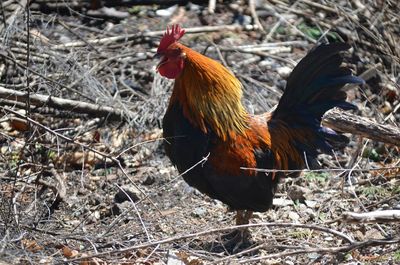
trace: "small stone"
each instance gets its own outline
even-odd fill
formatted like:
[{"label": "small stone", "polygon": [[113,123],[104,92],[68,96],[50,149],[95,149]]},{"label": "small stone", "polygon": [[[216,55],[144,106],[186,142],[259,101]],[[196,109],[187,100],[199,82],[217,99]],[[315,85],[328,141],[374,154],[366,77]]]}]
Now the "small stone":
[{"label": "small stone", "polygon": [[121,203],[125,201],[130,201],[132,200],[134,202],[139,201],[141,192],[135,187],[126,185],[127,186],[121,186],[122,190],[120,189],[116,194],[114,198],[114,201],[117,203]]},{"label": "small stone", "polygon": [[367,230],[365,234],[365,238],[372,239],[382,239],[383,237],[380,231],[374,228]]},{"label": "small stone", "polygon": [[121,203],[117,203],[113,204],[112,209],[113,213],[115,211],[116,214],[121,213],[128,210],[132,205],[133,204],[129,201],[125,201]]},{"label": "small stone", "polygon": [[296,221],[298,221],[300,217],[299,214],[295,213],[297,212],[292,211],[290,212],[289,212],[288,216],[291,220]]},{"label": "small stone", "polygon": [[293,201],[291,200],[289,200],[281,198],[275,198],[273,201],[273,205],[275,206],[282,207],[290,205],[293,205]]},{"label": "small stone", "polygon": [[97,209],[96,211],[94,211],[93,215],[95,219],[99,220],[100,218],[100,213]]},{"label": "small stone", "polygon": [[168,17],[172,15],[178,7],[178,5],[174,5],[170,7],[165,9],[159,9],[155,11],[156,15],[159,16],[164,17]]},{"label": "small stone", "polygon": [[88,204],[91,206],[95,206],[100,204],[100,200],[97,198],[91,198],[90,200],[89,198]]},{"label": "small stone", "polygon": [[283,77],[288,77],[291,72],[292,72],[292,68],[285,66],[281,67],[280,66],[277,70],[278,74]]},{"label": "small stone", "polygon": [[293,200],[293,201],[297,201],[304,202],[306,198],[305,199],[305,194],[309,191],[305,188],[297,185],[294,185],[290,186],[287,193],[289,198]]},{"label": "small stone", "polygon": [[196,208],[192,211],[192,215],[196,217],[200,217],[206,213],[207,212],[205,208],[202,207],[198,207]]},{"label": "small stone", "polygon": [[231,3],[230,5],[229,3],[229,8],[236,11],[236,10],[240,10],[241,8],[241,6],[240,5],[235,3]]},{"label": "small stone", "polygon": [[388,101],[385,101],[382,107],[381,108],[381,112],[384,114],[389,114],[392,110],[393,109],[391,105]]},{"label": "small stone", "polygon": [[194,4],[189,2],[189,4],[187,6],[191,12],[192,11],[197,12],[201,10],[201,6],[199,5]]},{"label": "small stone", "polygon": [[261,61],[260,61],[258,65],[260,66],[258,67],[268,67],[272,65],[273,63],[274,62],[270,59],[265,59]]},{"label": "small stone", "polygon": [[306,200],[304,201],[307,206],[308,207],[312,208],[316,208],[317,205],[318,207],[318,202],[311,200]]},{"label": "small stone", "polygon": [[311,218],[309,219],[314,219],[316,218],[316,214],[315,213],[312,209],[308,208],[305,210],[305,213]]},{"label": "small stone", "polygon": [[387,210],[391,208],[389,205],[390,204],[384,203],[386,204],[382,204],[381,207],[382,210]]},{"label": "small stone", "polygon": [[252,18],[250,16],[238,14],[238,15],[235,16],[233,20],[234,20],[233,24],[246,25],[250,25],[252,21]]},{"label": "small stone", "polygon": [[151,185],[155,183],[155,177],[153,175],[149,175],[142,183],[144,185]]},{"label": "small stone", "polygon": [[314,260],[320,257],[320,254],[313,252],[314,253],[310,253],[307,255],[309,258]]}]

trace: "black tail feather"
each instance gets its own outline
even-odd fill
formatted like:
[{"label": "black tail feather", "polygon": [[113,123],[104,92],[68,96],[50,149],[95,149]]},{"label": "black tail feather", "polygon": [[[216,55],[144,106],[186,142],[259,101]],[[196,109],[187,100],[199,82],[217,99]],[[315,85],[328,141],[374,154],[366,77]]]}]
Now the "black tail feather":
[{"label": "black tail feather", "polygon": [[346,84],[362,84],[365,82],[360,77],[353,76],[351,70],[347,67],[342,66],[343,58],[341,52],[348,50],[350,45],[343,43],[334,43],[330,44],[320,44],[313,49],[299,62],[290,75],[288,79],[285,91],[276,109],[273,114],[273,119],[277,119],[285,121],[288,126],[294,130],[306,130],[310,136],[309,141],[305,143],[300,140],[293,139],[298,149],[310,159],[315,158],[318,153],[329,153],[332,149],[343,148],[348,142],[348,138],[330,129],[321,126],[321,119],[325,112],[332,108],[337,107],[347,110],[357,108],[352,104],[346,101],[346,93],[344,88]]},{"label": "black tail feather", "polygon": [[363,84],[364,82],[361,78],[351,75],[351,69],[341,66],[344,57],[339,53],[349,49],[350,45],[343,43],[333,43],[331,44],[320,44],[310,51],[298,64],[294,69],[288,78],[286,87],[283,95],[274,114],[277,115],[293,110],[300,106],[311,105],[314,103],[321,103],[321,101],[337,100],[338,101],[346,99],[346,94],[343,90],[344,85],[349,83],[358,84]]}]

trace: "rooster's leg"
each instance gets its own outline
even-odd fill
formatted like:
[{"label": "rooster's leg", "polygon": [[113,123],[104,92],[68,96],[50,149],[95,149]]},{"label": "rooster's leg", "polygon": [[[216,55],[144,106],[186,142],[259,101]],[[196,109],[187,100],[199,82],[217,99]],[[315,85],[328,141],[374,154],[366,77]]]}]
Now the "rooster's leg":
[{"label": "rooster's leg", "polygon": [[253,214],[253,212],[252,211],[244,210],[238,210],[236,216],[236,225],[242,225],[249,224],[249,221]]},{"label": "rooster's leg", "polygon": [[[239,230],[236,238],[237,242],[234,251],[235,253],[237,249],[238,248],[245,244],[245,242],[248,242],[251,237],[251,235],[248,227],[242,227],[244,228],[239,228]],[[253,214],[253,212],[248,210],[239,210],[237,211],[236,220],[236,225],[245,225],[249,224],[249,221]]]},{"label": "rooster's leg", "polygon": [[[250,242],[250,237],[251,239],[250,233],[247,227],[243,227],[231,232],[223,237],[225,240],[224,244],[223,242],[224,247],[228,252],[233,253],[237,253],[238,251],[239,250],[249,246]],[[249,220],[251,217],[253,213],[252,211],[242,210],[238,210],[236,214],[236,225],[244,225],[249,224]]]}]

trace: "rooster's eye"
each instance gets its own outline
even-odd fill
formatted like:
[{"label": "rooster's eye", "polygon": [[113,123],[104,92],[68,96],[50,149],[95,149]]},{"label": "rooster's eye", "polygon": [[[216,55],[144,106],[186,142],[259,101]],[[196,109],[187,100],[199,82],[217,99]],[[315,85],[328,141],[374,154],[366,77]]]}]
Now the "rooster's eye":
[{"label": "rooster's eye", "polygon": [[180,56],[181,52],[182,51],[178,48],[176,48],[168,50],[168,56],[172,57],[176,57]]}]

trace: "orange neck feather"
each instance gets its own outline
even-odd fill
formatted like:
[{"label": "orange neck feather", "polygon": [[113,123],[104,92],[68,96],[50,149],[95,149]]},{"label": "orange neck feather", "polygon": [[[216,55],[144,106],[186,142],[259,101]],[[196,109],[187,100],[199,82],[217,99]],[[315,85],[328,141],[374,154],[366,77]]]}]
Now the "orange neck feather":
[{"label": "orange neck feather", "polygon": [[185,64],[184,69],[175,81],[173,93],[170,100],[170,104],[177,102],[181,104],[185,117],[189,119],[192,124],[198,127],[205,133],[210,129],[219,136],[222,140],[245,134],[248,122],[248,115],[241,103],[242,89],[240,81],[227,69],[219,63],[178,43],[175,44],[186,54]]}]

